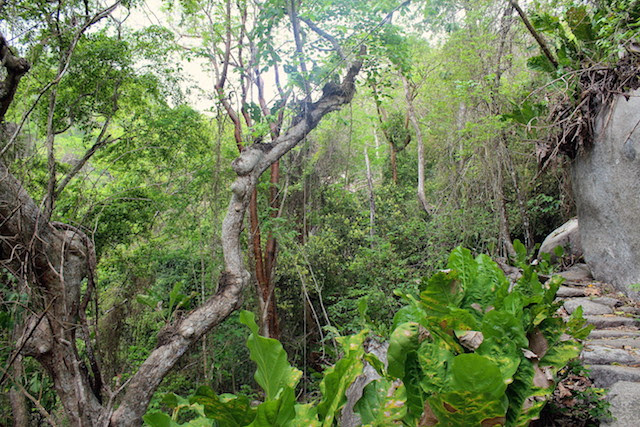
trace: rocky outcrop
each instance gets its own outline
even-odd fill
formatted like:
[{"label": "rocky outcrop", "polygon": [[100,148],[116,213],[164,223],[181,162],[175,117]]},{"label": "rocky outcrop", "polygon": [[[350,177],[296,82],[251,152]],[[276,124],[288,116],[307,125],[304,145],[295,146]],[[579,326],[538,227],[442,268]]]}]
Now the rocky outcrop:
[{"label": "rocky outcrop", "polygon": [[634,90],[630,96],[618,95],[611,107],[602,109],[595,122],[593,144],[577,155],[572,164],[572,177],[574,194],[580,226],[579,231],[585,259],[596,279],[609,282],[628,295],[638,298],[640,294],[628,286],[640,282],[640,228],[637,223],[640,205],[640,90]]},{"label": "rocky outcrop", "polygon": [[554,252],[556,247],[562,247],[566,256],[570,256],[575,259],[579,258],[583,255],[583,251],[579,233],[578,218],[572,218],[560,227],[547,236],[540,247],[538,257],[543,253],[549,253],[553,262],[557,258]]}]

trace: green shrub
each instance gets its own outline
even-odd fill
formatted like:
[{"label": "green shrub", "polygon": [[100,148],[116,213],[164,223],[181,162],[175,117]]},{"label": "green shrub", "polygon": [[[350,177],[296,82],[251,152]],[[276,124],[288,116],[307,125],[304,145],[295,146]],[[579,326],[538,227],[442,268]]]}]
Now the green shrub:
[{"label": "green shrub", "polygon": [[584,328],[584,320],[579,309],[566,324],[556,313],[560,303],[553,302],[562,278],[553,278],[547,286],[541,284],[531,268],[525,268],[523,276],[509,292],[510,284],[498,266],[483,254],[474,259],[469,250],[458,248],[451,253],[447,270],[438,273],[423,282],[419,296],[401,295],[409,303],[396,314],[388,354],[389,365],[384,379],[368,385],[363,398],[358,404],[365,423],[381,425],[375,421],[383,409],[365,402],[378,400],[380,384],[392,384],[395,379],[401,379],[405,389],[397,387],[388,400],[405,401],[406,407],[405,423],[413,426],[421,420],[429,425],[504,425],[513,426],[526,425],[537,417],[555,387],[555,373],[581,352],[581,346],[575,338],[585,338],[591,328]]}]

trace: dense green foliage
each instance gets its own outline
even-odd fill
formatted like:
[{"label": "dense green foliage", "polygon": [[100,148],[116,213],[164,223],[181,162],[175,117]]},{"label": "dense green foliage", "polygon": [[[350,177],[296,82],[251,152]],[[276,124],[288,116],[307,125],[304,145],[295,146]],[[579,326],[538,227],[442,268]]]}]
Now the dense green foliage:
[{"label": "dense green foliage", "polygon": [[[415,424],[427,403],[434,417],[463,425],[495,417],[517,426],[536,416],[554,385],[532,385],[536,374],[553,375],[577,352],[574,340],[558,340],[566,332],[581,337],[579,315],[566,326],[554,314],[553,297],[558,281],[542,287],[522,255],[574,214],[569,177],[561,160],[539,172],[533,143],[550,139],[548,113],[580,96],[576,78],[584,68],[614,65],[620,54],[637,48],[638,1],[535,1],[528,12],[536,29],[544,36],[561,66],[552,68],[506,1],[474,0],[466,1],[432,0],[403,5],[399,0],[299,2],[299,16],[332,31],[350,60],[362,45],[369,47],[357,94],[349,107],[325,117],[316,130],[280,161],[281,179],[273,189],[266,175],[258,182],[257,203],[262,233],[278,238],[273,279],[282,333],[279,342],[260,336],[250,314],[234,315],[200,340],[165,379],[151,402],[147,423],[166,426],[197,418],[205,426],[216,420],[233,425],[331,425],[340,410],[345,389],[370,358],[362,349],[364,327],[391,340],[389,367],[381,381],[370,385],[357,410],[372,425],[398,420]],[[240,132],[247,145],[263,140],[280,112],[286,125],[298,113],[307,83],[315,100],[345,62],[326,39],[302,22],[302,35],[311,45],[301,54],[285,36],[290,29],[285,1],[229,2],[235,6],[256,5],[254,26],[244,25],[238,12],[229,17],[229,33],[252,44],[240,52],[260,52],[253,64],[233,56],[227,93],[221,96],[211,82],[212,59],[224,51],[226,1],[167,1],[151,26],[139,1],[125,1],[117,13],[82,32],[82,18],[98,9],[98,2],[24,0],[0,3],[1,28],[16,53],[32,64],[6,117],[7,129],[21,128],[1,159],[42,207],[52,178],[59,185],[93,146],[100,147],[58,192],[50,218],[79,227],[95,244],[98,259],[96,301],[88,305],[88,319],[105,381],[118,390],[158,344],[158,335],[214,294],[224,265],[219,234],[235,175],[229,165],[238,154],[233,126],[221,102],[227,100],[255,122]],[[33,296],[25,283],[3,270],[0,294],[0,361],[5,367],[15,361],[15,344]],[[59,421],[65,416],[45,370],[27,358],[1,385],[0,418],[11,419],[8,391],[18,385]],[[242,85],[256,78],[254,67],[280,67],[280,83],[290,102],[270,105],[266,115],[253,94],[241,102]],[[402,77],[410,83],[425,148],[425,194],[432,208],[426,212],[415,198],[418,169],[416,134],[406,123],[407,102]],[[526,272],[513,290],[488,256],[513,261]],[[255,289],[244,290],[243,307],[258,312]],[[542,354],[531,348],[531,336],[546,340],[548,350]],[[476,331],[484,338],[476,349],[461,344]],[[390,165],[391,146],[397,151],[397,184],[393,180]],[[42,411],[30,401],[27,408],[35,421],[42,421]],[[250,231],[247,225],[243,244],[251,267]],[[274,77],[264,73],[268,91],[277,92]],[[268,204],[272,188],[278,195],[277,206]],[[309,65],[305,73],[298,66],[302,58]],[[203,80],[193,69],[211,72]],[[9,140],[3,127],[0,148]],[[380,121],[378,107],[390,113]],[[483,375],[468,367],[483,365]],[[171,408],[171,417],[156,411]],[[76,344],[85,358],[84,343]]]},{"label": "dense green foliage", "polygon": [[262,426],[333,425],[345,402],[345,391],[361,372],[366,359],[383,377],[368,384],[354,408],[365,425],[417,425],[421,423],[457,426],[493,425],[524,426],[537,417],[556,386],[556,373],[580,353],[581,345],[577,340],[587,336],[592,327],[585,327],[580,308],[566,323],[556,312],[560,304],[553,301],[562,279],[557,275],[546,286],[540,283],[532,267],[526,267],[523,275],[512,289],[502,270],[484,254],[474,259],[469,250],[457,248],[450,255],[448,269],[422,281],[419,295],[404,294],[403,299],[409,303],[395,314],[393,330],[390,334],[386,368],[373,354],[365,354],[363,343],[367,330],[351,336],[338,338],[342,356],[332,367],[325,370],[320,385],[321,399],[314,404],[295,403],[295,390],[302,373],[290,365],[282,345],[276,340],[259,336],[253,313],[243,311],[239,320],[251,330],[247,343],[252,360],[257,364],[255,379],[262,389],[264,402],[252,407],[247,396],[217,395],[210,388],[201,387],[188,401],[173,394],[166,395],[163,402],[173,410],[171,417],[161,412],[153,412],[144,417],[151,426],[177,426],[182,414],[190,410],[198,416],[185,425]]},{"label": "dense green foliage", "polygon": [[447,271],[438,273],[422,283],[419,298],[404,295],[409,304],[394,316],[395,329],[390,338],[388,374],[404,381],[407,397],[407,418],[418,421],[427,410],[443,425],[475,425],[494,420],[494,424],[515,425],[528,425],[529,421],[538,417],[547,397],[554,391],[554,374],[580,353],[581,346],[575,339],[584,339],[592,328],[583,328],[584,320],[579,309],[566,324],[556,313],[560,303],[554,303],[555,294],[561,282],[557,276],[546,287],[541,284],[530,266],[511,290],[509,282],[497,265],[484,255],[473,258],[469,250],[457,249],[450,255]]},{"label": "dense green foliage", "polygon": [[[344,356],[333,367],[326,370],[319,386],[323,397],[316,405],[296,403],[295,390],[303,372],[291,366],[287,360],[287,354],[278,340],[259,336],[253,313],[244,310],[240,315],[240,321],[250,329],[251,333],[247,340],[251,358],[257,366],[254,378],[263,391],[264,401],[257,406],[251,405],[248,397],[229,394],[217,395],[210,387],[201,387],[187,400],[172,393],[165,396],[162,402],[173,409],[171,417],[161,412],[148,413],[143,419],[150,426],[172,426],[187,425],[191,426],[206,425],[267,427],[272,426],[332,426],[345,402],[345,393],[348,387],[362,372],[364,356],[363,342],[367,331],[351,336],[338,338]],[[181,418],[181,414],[190,411],[196,417],[183,424],[176,422]]]}]

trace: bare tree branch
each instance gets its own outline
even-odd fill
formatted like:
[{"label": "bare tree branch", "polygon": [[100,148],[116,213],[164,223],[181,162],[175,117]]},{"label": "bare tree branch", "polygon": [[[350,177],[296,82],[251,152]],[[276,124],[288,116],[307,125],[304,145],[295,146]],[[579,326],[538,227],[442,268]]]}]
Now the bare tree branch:
[{"label": "bare tree branch", "polygon": [[540,47],[544,54],[554,67],[554,68],[558,68],[559,64],[552,54],[542,36],[537,32],[516,0],[509,0],[511,4],[517,12],[530,33],[534,38]]},{"label": "bare tree branch", "polygon": [[308,27],[319,35],[324,38],[331,43],[333,49],[343,61],[347,59],[340,45],[335,37],[320,28],[312,21],[307,18],[303,17],[298,17],[300,21],[304,22]]},{"label": "bare tree branch", "polygon": [[4,81],[0,83],[0,123],[4,123],[4,117],[9,107],[13,100],[20,79],[30,69],[30,65],[24,58],[20,58],[14,55],[8,45],[4,35],[0,32],[0,61],[7,71],[7,75]]},{"label": "bare tree branch", "polygon": [[15,129],[14,133],[0,152],[1,157],[13,143],[21,131],[24,124],[41,99],[51,88],[59,83],[66,73],[70,64],[71,57],[79,40],[89,27],[110,15],[120,4],[122,0],[117,0],[116,2],[88,18],[76,32],[68,47],[60,61],[58,71],[55,78],[45,85],[41,90],[30,108],[24,113],[19,125]]}]

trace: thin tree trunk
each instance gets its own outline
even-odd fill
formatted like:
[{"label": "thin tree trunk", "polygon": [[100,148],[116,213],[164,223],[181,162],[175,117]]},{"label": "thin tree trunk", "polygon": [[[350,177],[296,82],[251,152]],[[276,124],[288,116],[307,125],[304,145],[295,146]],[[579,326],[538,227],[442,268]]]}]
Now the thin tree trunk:
[{"label": "thin tree trunk", "polygon": [[513,7],[517,12],[523,22],[530,33],[532,35],[547,58],[554,67],[554,68],[558,68],[559,64],[549,49],[546,43],[542,37],[535,29],[528,19],[522,8],[521,8],[516,0],[510,0],[510,2]]},{"label": "thin tree trunk", "polygon": [[398,180],[397,169],[397,153],[394,146],[390,142],[390,165],[392,173],[392,181],[394,185],[397,185]]},{"label": "thin tree trunk", "polygon": [[363,151],[365,159],[367,180],[369,196],[369,221],[370,245],[371,249],[374,249],[375,245],[374,241],[375,233],[375,211],[376,213],[374,190],[373,185],[373,181],[369,157],[368,154],[368,148],[365,146]]},{"label": "thin tree trunk", "polygon": [[516,254],[511,238],[506,202],[504,192],[504,182],[502,168],[502,157],[499,151],[497,154],[498,158],[494,160],[496,164],[496,172],[494,184],[494,194],[496,207],[499,223],[499,241],[509,257],[515,258]]},{"label": "thin tree trunk", "polygon": [[[84,280],[93,276],[95,250],[87,237],[78,228],[51,222],[1,160],[0,169],[0,265],[17,277],[26,277],[39,304],[30,307],[35,313],[25,321],[24,333],[16,344],[18,353],[35,357],[48,373],[71,426],[131,426],[139,424],[158,385],[185,352],[201,339],[203,335],[237,309],[250,276],[246,269],[241,238],[245,216],[260,176],[284,155],[300,143],[325,115],[352,101],[355,91],[355,78],[361,69],[364,52],[363,47],[356,60],[348,69],[338,92],[324,95],[309,105],[306,116],[292,123],[286,132],[278,137],[265,149],[255,146],[248,146],[231,165],[237,177],[231,187],[231,198],[222,227],[221,239],[225,269],[220,278],[218,291],[203,304],[159,333],[156,347],[138,369],[120,389],[112,391],[105,386],[104,399],[100,399],[91,385],[90,375],[77,347],[77,330],[84,318],[78,311],[84,307]],[[101,15],[97,15],[86,22],[94,22]],[[223,87],[216,85],[218,93]]]},{"label": "thin tree trunk", "polygon": [[[19,389],[24,386],[24,382],[22,358],[21,354],[17,353],[10,367],[14,383],[9,392],[9,397],[12,409],[13,419],[13,425],[17,427],[29,425],[29,415],[26,395]],[[14,311],[14,319],[16,319],[11,335],[12,341],[17,342],[23,334],[24,323],[16,318],[16,314]],[[24,279],[20,278],[18,281],[18,285],[16,290],[18,294],[28,293],[28,288]]]},{"label": "thin tree trunk", "polygon": [[507,165],[515,191],[519,210],[523,225],[523,232],[525,241],[525,245],[528,249],[532,249],[535,242],[533,240],[530,223],[531,224],[530,218],[527,210],[525,197],[520,186],[517,172],[513,163],[513,159],[509,152],[505,146],[504,156],[505,154]]},{"label": "thin tree trunk", "polygon": [[425,185],[424,170],[424,143],[421,128],[417,119],[413,102],[414,98],[414,94],[412,92],[407,79],[405,75],[401,75],[408,109],[408,116],[416,134],[418,162],[418,173],[417,196],[421,206],[425,212],[429,213],[433,210],[426,199],[424,185]]}]

